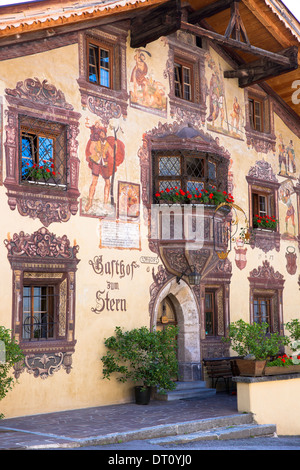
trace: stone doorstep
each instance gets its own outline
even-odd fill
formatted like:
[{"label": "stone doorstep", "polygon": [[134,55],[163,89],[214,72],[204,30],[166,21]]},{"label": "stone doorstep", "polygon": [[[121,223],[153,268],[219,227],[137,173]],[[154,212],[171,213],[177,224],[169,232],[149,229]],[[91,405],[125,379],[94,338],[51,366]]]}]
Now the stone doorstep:
[{"label": "stone doorstep", "polygon": [[[215,418],[204,419],[165,425],[160,425],[129,432],[109,434],[109,435],[91,438],[80,443],[83,445],[98,445],[113,444],[135,440],[146,440],[150,443],[159,443],[154,441],[162,439],[162,440],[166,439],[166,443],[168,443],[168,439],[186,438],[190,435],[196,434],[198,436],[202,433],[203,435],[208,434],[213,430],[224,428],[230,430],[231,427],[254,425],[252,414],[244,413],[243,414],[233,415]],[[268,433],[268,435],[273,434],[276,430],[275,425]],[[246,436],[249,437],[250,433]]]},{"label": "stone doorstep", "polygon": [[[194,440],[231,439],[245,438],[261,436],[272,436],[276,431],[276,425],[256,425],[253,419],[253,415],[249,413],[241,413],[243,414],[232,415],[206,419],[196,420],[171,424],[154,426],[146,428],[142,428],[135,431],[116,433],[80,439],[74,439],[63,436],[47,434],[36,432],[26,432],[26,434],[32,434],[33,439],[27,442],[18,442],[11,446],[12,449],[24,449],[28,450],[70,448],[98,445],[114,444],[136,440],[146,440],[152,444],[162,445],[184,443],[190,442]],[[23,430],[18,430],[21,434]]]},{"label": "stone doorstep", "polygon": [[175,436],[171,436],[148,440],[149,443],[155,445],[173,445],[205,440],[218,440],[241,439],[245,439],[253,437],[259,437],[274,436],[276,432],[276,425],[259,425],[253,424],[251,425],[241,425],[217,428],[206,431]]},{"label": "stone doorstep", "polygon": [[216,394],[216,388],[206,388],[206,381],[195,381],[191,382],[176,382],[176,389],[174,390],[163,393],[156,392],[154,396],[156,400],[165,401],[169,401],[182,399],[187,398],[198,398],[212,396]]}]

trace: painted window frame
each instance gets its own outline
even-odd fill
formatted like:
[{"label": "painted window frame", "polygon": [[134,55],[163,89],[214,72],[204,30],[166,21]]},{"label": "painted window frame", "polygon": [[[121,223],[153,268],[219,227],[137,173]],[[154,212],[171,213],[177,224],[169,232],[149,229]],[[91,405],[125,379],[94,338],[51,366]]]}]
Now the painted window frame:
[{"label": "painted window frame", "polygon": [[[257,85],[245,88],[245,131],[247,143],[249,149],[253,148],[258,152],[266,153],[271,152],[275,152],[276,148],[276,140],[274,120],[274,100],[261,88]],[[252,101],[260,105],[261,128],[259,131],[251,122],[250,102]]]},{"label": "painted window frame", "polygon": [[[17,207],[21,215],[39,219],[46,226],[53,222],[64,222],[69,220],[71,216],[76,214],[78,210],[80,192],[78,187],[79,175],[78,140],[80,114],[73,111],[73,106],[67,103],[63,93],[45,80],[41,82],[38,78],[33,79],[29,78],[22,82],[18,82],[16,89],[6,89],[6,99],[8,103],[8,107],[6,111],[7,123],[5,127],[6,139],[4,146],[6,161],[6,177],[3,183],[7,189],[8,203],[12,211]],[[45,123],[45,129],[57,126],[64,130],[65,140],[65,155],[63,159],[65,161],[66,179],[65,183],[61,186],[54,181],[52,185],[47,183],[42,184],[36,180],[33,184],[20,180],[21,168],[21,122],[24,118],[31,122],[37,121]],[[47,88],[50,88],[52,93],[47,95]],[[34,96],[39,89],[38,97]],[[47,210],[43,209],[47,206]]]},{"label": "painted window frame", "polygon": [[[129,96],[127,90],[127,77],[126,52],[128,29],[121,26],[105,25],[100,28],[92,28],[78,33],[79,71],[78,85],[83,109],[87,109],[99,117],[107,126],[112,118],[127,117],[127,111]],[[89,57],[89,44],[95,44],[105,49],[109,50],[112,58],[111,67],[110,86],[106,87],[96,83],[92,83],[89,79],[88,71]]]},{"label": "painted window frame", "polygon": [[[246,178],[248,185],[249,222],[249,226],[254,232],[254,236],[250,243],[252,248],[257,247],[266,252],[276,249],[276,251],[280,251],[280,234],[279,213],[278,192],[280,184],[274,174],[271,165],[262,159],[261,161],[257,161],[255,166],[251,167]],[[277,220],[276,230],[272,230],[268,229],[262,230],[254,227],[253,221],[256,214],[253,199],[254,194],[262,195],[264,197],[269,201],[269,214]]]},{"label": "painted window frame", "polygon": [[270,319],[269,328],[271,333],[276,332],[280,334],[284,334],[283,309],[283,293],[285,281],[282,274],[275,271],[268,261],[263,261],[263,264],[250,272],[248,278],[250,286],[250,296],[249,300],[250,310],[250,323],[253,324],[255,319],[254,316],[254,300],[259,297],[265,299],[269,299],[270,307]]},{"label": "painted window frame", "polygon": [[[205,75],[206,48],[204,43],[200,48],[195,35],[179,31],[176,33],[167,37],[169,48],[167,68],[165,74],[169,79],[170,90],[169,97],[170,111],[171,117],[176,117],[179,113],[184,112],[193,117],[194,121],[199,120],[204,126],[206,118],[206,84],[204,79]],[[191,69],[192,73],[192,99],[188,101],[175,95],[175,83],[174,66],[176,62],[182,64]],[[181,113],[178,117],[182,118]]]},{"label": "painted window frame", "polygon": [[[58,354],[61,358],[70,356],[74,353],[76,344],[75,335],[75,323],[76,277],[77,265],[79,261],[77,254],[79,249],[77,245],[72,245],[66,236],[58,237],[54,234],[49,232],[47,228],[43,227],[31,235],[21,232],[10,237],[4,241],[8,251],[8,257],[12,270],[12,332],[23,351],[25,356],[25,367],[29,371],[35,367],[29,365],[29,359],[43,355]],[[56,315],[59,322],[59,329],[56,336],[48,339],[38,338],[29,339],[23,337],[24,286],[30,285],[44,286],[49,285],[56,286],[58,296],[56,310]],[[18,375],[23,371],[24,365],[17,370]],[[28,250],[22,250],[23,243],[27,244]],[[71,369],[65,364],[68,373]]]}]

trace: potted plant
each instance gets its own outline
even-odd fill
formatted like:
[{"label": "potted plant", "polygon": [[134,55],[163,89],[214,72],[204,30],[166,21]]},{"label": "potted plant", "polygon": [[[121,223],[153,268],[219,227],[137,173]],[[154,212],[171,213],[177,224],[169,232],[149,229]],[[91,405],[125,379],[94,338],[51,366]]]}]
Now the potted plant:
[{"label": "potted plant", "polygon": [[267,359],[278,355],[281,347],[287,344],[287,339],[281,336],[277,333],[268,333],[269,329],[269,325],[265,322],[261,323],[256,323],[250,324],[240,319],[237,322],[230,324],[228,336],[222,340],[226,342],[231,342],[232,349],[237,352],[238,356],[242,356],[243,359],[236,359],[237,365],[242,376],[259,376],[263,375]]},{"label": "potted plant", "polygon": [[135,384],[136,404],[149,404],[151,387],[157,387],[162,391],[173,390],[175,387],[174,377],[178,374],[178,365],[176,353],[176,337],[178,333],[178,328],[171,325],[161,331],[150,330],[145,327],[128,331],[122,331],[121,327],[116,327],[115,331],[115,335],[105,339],[105,345],[109,352],[101,358],[103,365],[103,378],[110,379],[112,374],[117,373],[117,380],[124,383],[131,380]]}]

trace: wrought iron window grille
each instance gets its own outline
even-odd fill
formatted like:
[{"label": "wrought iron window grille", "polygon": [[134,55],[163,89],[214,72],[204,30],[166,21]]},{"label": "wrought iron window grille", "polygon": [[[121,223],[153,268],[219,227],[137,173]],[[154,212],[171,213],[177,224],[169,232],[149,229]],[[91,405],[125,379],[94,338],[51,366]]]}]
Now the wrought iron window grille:
[{"label": "wrought iron window grille", "polygon": [[19,180],[21,184],[42,185],[67,190],[68,167],[67,148],[67,126],[57,122],[24,115],[19,115]]}]

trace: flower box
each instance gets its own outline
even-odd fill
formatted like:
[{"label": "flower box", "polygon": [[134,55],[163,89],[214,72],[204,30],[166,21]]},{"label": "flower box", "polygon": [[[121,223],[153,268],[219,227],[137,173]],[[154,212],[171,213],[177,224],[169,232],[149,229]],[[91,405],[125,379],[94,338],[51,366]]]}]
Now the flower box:
[{"label": "flower box", "polygon": [[296,373],[300,373],[300,365],[291,365],[286,367],[284,366],[270,366],[265,367],[265,370],[264,375],[268,376],[273,375],[291,374]]},{"label": "flower box", "polygon": [[266,360],[259,360],[241,359],[237,359],[236,362],[239,372],[241,376],[249,376],[253,377],[262,376],[264,373],[265,366],[266,364]]}]

